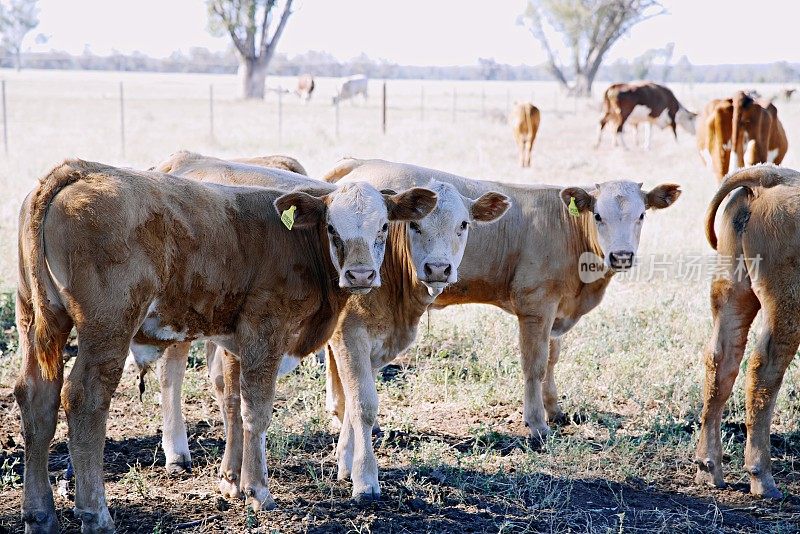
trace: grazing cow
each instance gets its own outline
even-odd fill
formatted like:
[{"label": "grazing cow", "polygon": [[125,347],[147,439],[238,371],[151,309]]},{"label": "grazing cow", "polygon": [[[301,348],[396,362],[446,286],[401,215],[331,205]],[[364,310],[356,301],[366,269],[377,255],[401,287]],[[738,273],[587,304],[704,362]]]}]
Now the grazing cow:
[{"label": "grazing cow", "polygon": [[[520,329],[520,347],[525,388],[524,420],[535,443],[540,442],[549,432],[547,420],[562,418],[552,371],[559,357],[561,336],[572,328],[580,318],[599,304],[614,273],[628,269],[633,263],[646,210],[667,208],[680,196],[679,186],[672,184],[661,185],[647,192],[639,184],[628,181],[604,182],[589,190],[578,187],[526,186],[474,180],[443,174],[436,179],[453,184],[465,196],[474,197],[488,191],[500,192],[510,198],[511,206],[503,218],[490,226],[478,226],[471,231],[455,284],[451,285],[438,296],[431,307],[440,308],[455,304],[479,303],[492,304],[518,317]],[[325,179],[345,176],[354,168],[362,177],[368,172],[378,177],[390,164],[383,161],[345,159]],[[381,184],[398,187],[414,181],[403,173],[393,172]],[[330,396],[341,395],[341,387],[332,376]],[[341,400],[333,400],[332,406],[341,406]]]},{"label": "grazing cow", "polygon": [[295,91],[295,94],[300,98],[307,102],[310,100],[313,93],[315,89],[315,81],[313,77],[309,74],[305,74],[298,77],[297,84]]},{"label": "grazing cow", "polygon": [[368,82],[368,78],[363,75],[356,75],[343,79],[340,83],[337,89],[337,93],[332,100],[332,104],[335,105],[343,101],[351,99],[360,94],[363,96],[364,100],[367,100]]},{"label": "grazing cow", "polygon": [[645,126],[644,148],[649,150],[652,125],[656,125],[663,129],[670,127],[677,140],[676,124],[694,136],[695,131],[694,122],[696,114],[686,110],[668,88],[651,82],[615,83],[604,92],[603,105],[595,148],[600,145],[603,130],[608,121],[617,125],[614,146],[619,141],[623,148],[627,148],[622,135],[624,125],[628,121],[637,126],[642,122]]},{"label": "grazing cow", "polygon": [[780,164],[788,149],[788,144],[785,132],[777,116],[777,108],[769,101],[755,98],[750,94],[740,91],[735,94],[732,99],[732,137],[731,171],[741,168],[745,165],[752,165],[758,163],[771,163]]},{"label": "grazing cow", "polygon": [[[744,468],[749,473],[750,491],[754,495],[778,499],[782,496],[772,477],[770,455],[770,428],[775,402],[785,371],[794,357],[800,343],[800,273],[797,268],[800,257],[800,172],[767,164],[739,170],[725,178],[710,204],[706,216],[706,234],[709,242],[723,260],[720,265],[728,265],[725,275],[717,277],[711,284],[710,299],[713,321],[713,331],[705,352],[705,368],[704,399],[699,440],[696,451],[697,481],[720,487],[725,485],[722,467],[723,454],[720,429],[723,410],[738,374],[751,324],[760,308],[763,313],[763,327],[754,351],[749,358],[745,385],[746,437]],[[723,212],[718,240],[714,227],[717,210],[728,194],[734,191]]]},{"label": "grazing cow", "polygon": [[[264,441],[271,418],[277,369],[283,354],[307,354],[326,342],[351,291],[362,294],[381,284],[379,274],[390,220],[419,220],[435,207],[436,193],[418,187],[395,195],[382,194],[367,184],[348,184],[321,198],[299,191],[285,194],[261,188],[206,184],[158,173],[127,170],[79,160],[67,160],[47,174],[22,205],[19,237],[20,273],[16,307],[24,364],[14,392],[20,408],[26,451],[22,512],[27,531],[58,531],[58,526],[48,474],[48,448],[55,432],[60,397],[67,415],[70,454],[76,478],[75,511],[85,532],[107,532],[115,529],[104,494],[102,461],[108,408],[130,346],[139,362],[154,361],[171,343],[209,337],[239,356],[244,438],[240,457],[241,473],[223,473],[232,484],[238,484],[256,510],[275,506],[268,488]],[[64,380],[61,352],[73,325],[79,334],[79,351],[69,376]]]},{"label": "grazing cow", "polygon": [[527,102],[515,103],[514,109],[510,117],[510,121],[518,148],[519,156],[519,162],[521,167],[530,167],[531,163],[531,152],[538,130],[540,122],[540,112],[538,108],[531,103]]}]

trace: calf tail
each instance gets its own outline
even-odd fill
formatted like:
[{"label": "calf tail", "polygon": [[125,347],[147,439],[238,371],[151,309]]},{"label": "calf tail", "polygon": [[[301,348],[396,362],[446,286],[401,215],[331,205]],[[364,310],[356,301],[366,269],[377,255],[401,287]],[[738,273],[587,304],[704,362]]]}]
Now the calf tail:
[{"label": "calf tail", "polygon": [[365,163],[365,161],[349,157],[345,157],[338,162],[334,168],[321,177],[321,180],[330,183],[335,183],[351,172]]},{"label": "calf tail", "polygon": [[707,210],[705,219],[706,237],[711,247],[715,250],[717,249],[717,237],[714,226],[717,211],[720,205],[729,193],[740,187],[745,188],[752,192],[755,187],[768,188],[787,183],[789,178],[796,175],[795,171],[791,171],[767,164],[750,167],[740,170],[726,177],[721,184],[719,189],[712,199]]},{"label": "calf tail", "polygon": [[29,271],[31,290],[31,302],[34,315],[34,353],[41,370],[42,376],[45,380],[53,380],[57,377],[61,363],[61,348],[57,342],[59,331],[57,321],[47,301],[46,279],[49,275],[45,255],[43,226],[47,211],[54,198],[61,190],[82,178],[82,173],[77,169],[74,161],[65,161],[40,180],[39,185],[31,197],[27,238],[30,246]]}]

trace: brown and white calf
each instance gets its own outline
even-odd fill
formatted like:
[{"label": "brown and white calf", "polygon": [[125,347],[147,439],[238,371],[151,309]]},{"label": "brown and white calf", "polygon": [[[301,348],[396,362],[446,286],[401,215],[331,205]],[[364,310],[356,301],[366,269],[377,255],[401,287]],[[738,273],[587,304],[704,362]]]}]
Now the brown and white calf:
[{"label": "brown and white calf", "polygon": [[487,187],[479,191],[461,192],[450,182],[460,178],[437,170],[397,163],[345,160],[345,168],[332,171],[327,178],[341,184],[365,181],[379,188],[396,187],[398,183],[410,183],[436,191],[438,198],[436,208],[422,220],[406,224],[396,224],[391,227],[382,274],[384,284],[369,294],[352,297],[346,304],[338,325],[328,345],[328,377],[337,377],[328,386],[337,388],[336,392],[329,391],[330,409],[342,422],[337,447],[339,480],[353,478],[352,496],[355,500],[379,498],[380,492],[377,463],[372,445],[372,431],[378,413],[378,398],[375,381],[376,373],[414,342],[420,318],[444,289],[458,280],[459,268],[470,234],[480,228],[490,235],[496,224],[487,224],[502,217],[510,205],[507,197]]},{"label": "brown and white calf", "polygon": [[[614,273],[630,267],[637,249],[646,210],[667,208],[680,196],[679,185],[665,184],[644,192],[640,184],[628,181],[604,182],[592,188],[513,185],[499,182],[479,181],[445,174],[436,176],[438,180],[450,183],[463,195],[473,198],[490,191],[502,193],[510,199],[511,206],[504,216],[493,224],[472,229],[458,273],[458,281],[443,291],[432,304],[432,309],[457,304],[480,303],[491,304],[517,316],[520,330],[520,348],[525,387],[523,417],[533,439],[538,442],[549,433],[548,420],[562,417],[552,370],[558,360],[562,335],[571,329],[580,318],[599,304]],[[364,175],[368,172],[378,175],[394,165],[384,161],[347,159],[340,163],[328,176],[345,176],[350,168]],[[585,258],[584,253],[600,258],[597,275],[582,279],[579,271]],[[403,172],[393,172],[381,183],[396,187],[416,182]],[[334,398],[342,392],[335,376],[330,378],[330,394]],[[573,217],[566,207],[574,200],[576,213]],[[333,401],[333,406],[341,406],[341,399]]]},{"label": "brown and white calf", "polygon": [[[709,242],[729,268],[726,274],[718,277],[711,283],[710,300],[713,322],[713,331],[705,352],[705,381],[700,436],[696,451],[697,481],[720,487],[725,485],[722,464],[721,422],[723,411],[739,371],[751,324],[760,309],[763,313],[763,327],[754,351],[748,360],[745,385],[746,439],[744,466],[749,475],[751,494],[777,499],[783,496],[774,481],[771,470],[770,426],[776,399],[786,370],[793,359],[800,344],[800,273],[797,268],[800,257],[800,172],[771,165],[759,165],[734,172],[725,179],[709,205],[706,217],[706,234]],[[718,235],[714,228],[718,207],[733,192],[724,210]]]},{"label": "brown and white calf", "polygon": [[[48,451],[55,429],[60,401],[67,415],[70,454],[76,475],[75,510],[85,532],[114,531],[103,488],[103,452],[108,408],[130,346],[139,359],[157,359],[168,344],[209,337],[239,357],[243,429],[242,474],[227,473],[258,510],[275,506],[268,488],[264,442],[271,418],[277,369],[284,354],[302,355],[313,351],[329,338],[350,292],[364,293],[380,284],[379,272],[390,220],[418,220],[435,206],[436,194],[421,188],[386,196],[367,184],[349,184],[319,198],[299,191],[286,194],[259,188],[205,184],[153,172],[141,172],[70,159],[53,169],[24,201],[20,216],[19,253],[20,273],[16,307],[24,363],[14,390],[21,414],[25,448],[25,475],[22,510],[27,532],[59,531],[48,474]],[[73,325],[79,335],[79,352],[66,380],[61,352]],[[281,220],[280,213],[294,213],[291,231]]]},{"label": "brown and white calf", "polygon": [[627,148],[622,134],[624,125],[628,122],[637,127],[642,122],[645,127],[644,149],[649,149],[650,145],[652,125],[657,125],[662,129],[671,128],[676,139],[678,134],[675,126],[679,125],[690,134],[695,135],[694,121],[696,114],[689,111],[680,103],[669,88],[652,82],[615,83],[606,90],[603,97],[602,110],[595,147],[600,145],[603,129],[608,122],[616,125],[616,135],[614,139],[614,147],[619,142],[623,148]]},{"label": "brown and white calf", "polygon": [[518,147],[519,163],[521,167],[530,167],[531,163],[531,152],[540,124],[540,112],[538,108],[531,103],[527,102],[515,103],[514,110],[509,118],[513,131],[516,143]]},{"label": "brown and white calf", "polygon": [[314,78],[309,74],[303,74],[297,78],[297,85],[295,90],[295,94],[306,102],[310,100],[316,86]]}]

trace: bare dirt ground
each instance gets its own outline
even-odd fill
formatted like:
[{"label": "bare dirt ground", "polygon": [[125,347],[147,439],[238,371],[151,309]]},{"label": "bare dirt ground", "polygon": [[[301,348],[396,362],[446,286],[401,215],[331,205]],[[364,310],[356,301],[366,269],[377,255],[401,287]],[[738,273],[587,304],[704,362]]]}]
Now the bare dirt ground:
[{"label": "bare dirt ground", "polygon": [[[194,466],[191,474],[171,479],[164,471],[157,383],[150,375],[145,395],[140,401],[135,374],[127,370],[112,403],[105,456],[107,496],[119,532],[701,532],[800,532],[800,375],[797,359],[787,372],[775,411],[772,430],[773,473],[786,498],[773,502],[751,498],[742,466],[744,443],[744,394],[738,382],[723,420],[726,490],[695,486],[693,461],[702,397],[702,350],[709,336],[708,271],[689,276],[676,263],[692,257],[712,258],[702,234],[702,216],[716,185],[694,150],[694,139],[680,130],[677,143],[668,132],[654,131],[652,151],[611,149],[609,141],[593,151],[598,103],[568,100],[549,84],[424,82],[425,112],[420,114],[420,81],[390,81],[389,129],[381,136],[376,82],[368,102],[342,105],[339,137],[335,133],[329,80],[320,80],[320,93],[308,106],[284,96],[282,134],[277,131],[275,94],[262,104],[236,101],[232,76],[24,72],[6,73],[9,103],[10,156],[0,161],[0,287],[12,291],[16,283],[16,216],[21,201],[40,175],[68,155],[145,169],[179,148],[225,157],[285,153],[295,156],[317,177],[342,156],[378,157],[430,166],[473,177],[523,183],[582,185],[622,177],[645,182],[645,189],[666,181],[681,183],[685,193],[672,209],[647,215],[639,251],[643,264],[668,261],[668,270],[613,281],[602,304],[566,335],[555,377],[569,421],[557,427],[541,451],[529,448],[521,420],[522,389],[515,319],[485,305],[457,307],[432,313],[429,328],[425,318],[416,344],[383,373],[379,386],[383,435],[375,437],[383,495],[379,503],[356,505],[350,502],[350,483],[336,481],[335,438],[324,410],[324,372],[310,361],[280,382],[274,420],[268,435],[270,485],[280,508],[270,513],[249,513],[242,502],[222,500],[216,489],[216,470],[224,447],[221,419],[208,388],[203,359],[193,359],[183,388]],[[0,293],[0,532],[19,532],[23,452],[12,388],[19,366],[10,293]],[[534,148],[532,170],[519,170],[509,129],[501,120],[508,101],[532,97],[542,110],[542,126]],[[785,165],[798,168],[800,145],[793,135],[800,127],[800,103],[777,103],[791,146]],[[676,86],[677,97],[695,111],[710,97],[726,95],[740,86]],[[50,468],[54,489],[64,477],[67,463],[66,425],[62,414],[51,450]],[[55,499],[63,532],[77,532],[80,524],[72,517],[71,487]],[[118,81],[126,87],[126,157],[119,152]],[[208,84],[215,85],[215,137],[208,136]],[[458,89],[457,114],[452,115],[452,89]],[[759,318],[750,337],[751,347],[758,330]],[[765,95],[777,88],[758,86]],[[270,77],[269,84],[290,83]]]}]

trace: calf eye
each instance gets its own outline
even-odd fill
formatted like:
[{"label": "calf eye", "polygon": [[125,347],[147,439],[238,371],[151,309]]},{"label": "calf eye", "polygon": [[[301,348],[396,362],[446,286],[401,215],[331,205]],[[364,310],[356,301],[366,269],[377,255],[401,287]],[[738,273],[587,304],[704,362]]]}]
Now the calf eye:
[{"label": "calf eye", "polygon": [[412,223],[409,223],[409,226],[414,232],[421,233],[421,230],[418,224],[414,222],[410,222]]},{"label": "calf eye", "polygon": [[384,223],[383,228],[382,226],[382,231],[385,232],[388,230],[388,223]]},{"label": "calf eye", "polygon": [[461,230],[465,230],[468,226],[468,222],[467,221],[463,221],[461,224]]},{"label": "calf eye", "polygon": [[639,220],[643,220],[645,216],[645,213],[644,212],[640,215]]},{"label": "calf eye", "polygon": [[335,235],[336,233],[334,227],[330,224],[327,225],[327,230],[331,235]]},{"label": "calf eye", "polygon": [[594,218],[597,222],[601,222],[601,217],[598,212],[594,214]]}]

